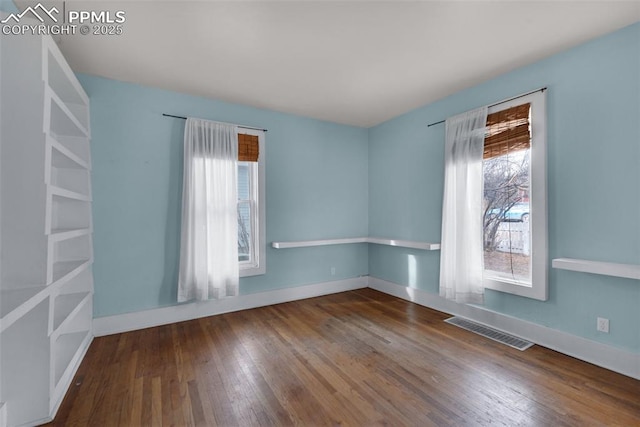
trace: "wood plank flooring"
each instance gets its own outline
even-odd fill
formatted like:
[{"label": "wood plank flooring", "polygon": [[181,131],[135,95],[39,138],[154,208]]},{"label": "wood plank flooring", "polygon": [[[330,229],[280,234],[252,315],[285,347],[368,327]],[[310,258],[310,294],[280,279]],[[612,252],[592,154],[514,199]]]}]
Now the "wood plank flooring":
[{"label": "wood plank flooring", "polygon": [[523,353],[442,322],[449,316],[370,289],[364,289],[94,339],[52,426],[165,426],[378,425],[461,426],[494,425],[579,426],[602,425],[640,426],[640,382],[536,345]]}]

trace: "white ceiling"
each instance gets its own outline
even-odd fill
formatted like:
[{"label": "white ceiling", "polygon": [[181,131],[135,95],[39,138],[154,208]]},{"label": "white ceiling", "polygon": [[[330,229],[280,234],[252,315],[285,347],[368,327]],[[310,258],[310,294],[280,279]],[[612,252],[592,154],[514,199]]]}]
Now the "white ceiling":
[{"label": "white ceiling", "polygon": [[548,2],[534,1],[396,1],[382,2],[362,1],[340,2],[327,1],[251,2],[157,1],[66,3],[67,9],[125,10],[124,34],[119,36],[65,36],[60,41],[61,49],[75,71],[258,107],[341,123],[369,127],[466,88],[640,20],[640,1],[619,2],[613,1]]}]

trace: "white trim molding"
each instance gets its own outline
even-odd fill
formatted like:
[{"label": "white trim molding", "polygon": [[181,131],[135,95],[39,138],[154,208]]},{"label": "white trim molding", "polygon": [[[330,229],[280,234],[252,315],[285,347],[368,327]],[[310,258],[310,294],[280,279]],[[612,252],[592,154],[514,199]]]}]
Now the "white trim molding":
[{"label": "white trim molding", "polygon": [[343,244],[363,243],[367,243],[401,247],[424,250],[440,250],[440,243],[432,243],[375,237],[356,237],[354,238],[346,238],[319,240],[296,241],[280,242],[272,242],[272,247],[278,249],[294,248]]},{"label": "white trim molding", "polygon": [[363,288],[367,288],[367,276],[363,276],[356,278],[286,288],[222,299],[199,302],[195,302],[135,312],[96,318],[93,319],[93,335],[97,337],[147,328],[205,317],[303,299]]},{"label": "white trim molding", "polygon": [[266,152],[265,145],[266,131],[258,129],[250,129],[242,128],[238,133],[257,136],[259,145],[259,158],[257,164],[251,168],[251,182],[250,186],[252,194],[252,220],[251,229],[259,231],[253,234],[252,238],[253,250],[252,262],[248,265],[241,262],[239,276],[244,277],[262,275],[266,273],[266,171]]},{"label": "white trim molding", "polygon": [[640,380],[640,355],[631,352],[593,341],[564,332],[493,311],[478,306],[461,304],[441,298],[439,295],[430,293],[373,277],[369,277],[368,284],[372,289],[446,313],[467,318],[505,332],[518,336],[542,346],[622,374]]},{"label": "white trim molding", "polygon": [[354,238],[343,238],[333,239],[317,240],[299,241],[277,242],[272,242],[272,247],[277,249],[298,248],[303,247],[322,246],[343,244],[362,243],[367,243],[367,237],[356,237]]},{"label": "white trim molding", "polygon": [[505,279],[489,270],[484,271],[483,283],[486,288],[543,301],[548,300],[548,255],[547,192],[547,131],[546,90],[538,90],[525,95],[512,99],[489,108],[489,114],[522,104],[530,103],[530,127],[531,133],[530,156],[530,180],[529,184],[530,202],[530,268],[531,275],[529,280],[524,281]]},{"label": "white trim molding", "polygon": [[375,237],[368,237],[367,242],[369,243],[382,245],[395,246],[415,249],[426,250],[440,250],[440,243],[433,243],[413,241],[404,240],[396,239],[391,239]]},{"label": "white trim molding", "polygon": [[558,258],[552,260],[552,267],[556,269],[560,269],[581,272],[625,278],[640,280],[640,265],[614,263],[593,261],[578,259]]}]

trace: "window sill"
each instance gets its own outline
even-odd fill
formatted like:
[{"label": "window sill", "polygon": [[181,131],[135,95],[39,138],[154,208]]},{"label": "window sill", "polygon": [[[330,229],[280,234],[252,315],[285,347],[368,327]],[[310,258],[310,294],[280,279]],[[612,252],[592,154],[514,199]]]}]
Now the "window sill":
[{"label": "window sill", "polygon": [[262,266],[241,268],[239,272],[239,277],[248,277],[260,275],[264,275],[266,272],[266,268],[263,264]]},{"label": "window sill", "polygon": [[528,283],[512,280],[500,278],[484,278],[483,281],[484,288],[515,295],[543,301],[547,300],[546,288],[540,286],[536,288],[532,285]]},{"label": "window sill", "polygon": [[497,282],[509,285],[518,286],[527,288],[531,288],[532,286],[531,282],[527,281],[524,281],[505,276],[501,276],[499,272],[491,270],[485,270],[486,275],[484,276],[483,283],[487,284],[491,284],[493,282]]}]

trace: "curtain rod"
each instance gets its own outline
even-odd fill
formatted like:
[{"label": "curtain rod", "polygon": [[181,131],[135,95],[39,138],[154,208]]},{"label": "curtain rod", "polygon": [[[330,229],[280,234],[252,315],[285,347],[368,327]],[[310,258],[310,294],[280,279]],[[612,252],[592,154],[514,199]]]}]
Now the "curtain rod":
[{"label": "curtain rod", "polygon": [[[492,104],[488,106],[488,108],[496,106],[516,99],[527,96],[534,93],[539,92],[543,92],[548,89],[546,88],[548,87],[542,87],[542,88],[523,94]],[[427,127],[430,127],[439,124],[443,123],[447,120],[440,120],[442,121],[435,122],[428,125]]]},{"label": "curtain rod", "polygon": [[[236,125],[238,127],[243,129],[247,129],[258,130],[266,132],[268,131],[267,129],[263,129],[254,127],[250,127],[246,126]],[[170,117],[180,119],[185,120],[188,118],[183,116],[179,116],[163,113],[162,115],[166,117]]]}]

